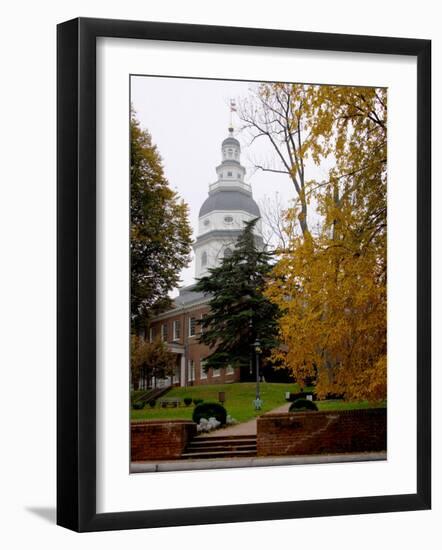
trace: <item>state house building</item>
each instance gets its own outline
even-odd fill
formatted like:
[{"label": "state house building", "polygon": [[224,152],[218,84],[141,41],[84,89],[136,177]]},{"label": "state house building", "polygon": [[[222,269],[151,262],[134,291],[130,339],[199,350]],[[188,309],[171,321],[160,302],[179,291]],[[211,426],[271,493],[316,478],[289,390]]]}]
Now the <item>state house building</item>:
[{"label": "state house building", "polygon": [[[193,246],[195,258],[195,279],[208,275],[208,269],[219,265],[223,257],[230,255],[237,239],[244,227],[244,222],[260,217],[259,207],[253,198],[250,184],[244,181],[245,170],[240,161],[241,150],[239,141],[233,136],[233,128],[229,126],[229,136],[222,142],[221,149],[222,161],[216,168],[217,180],[209,186],[208,196],[200,208],[199,215],[198,234]],[[182,386],[234,382],[240,379],[239,369],[229,367],[204,371],[204,358],[211,353],[208,347],[200,343],[198,337],[201,329],[198,322],[209,309],[210,296],[193,291],[194,284],[180,289],[179,295],[174,299],[172,308],[152,319],[149,328],[149,341],[161,338],[172,352],[176,354],[176,365],[174,375],[167,379],[155,381],[157,386],[173,384]],[[263,246],[261,219],[255,226],[255,238],[258,246]]]}]

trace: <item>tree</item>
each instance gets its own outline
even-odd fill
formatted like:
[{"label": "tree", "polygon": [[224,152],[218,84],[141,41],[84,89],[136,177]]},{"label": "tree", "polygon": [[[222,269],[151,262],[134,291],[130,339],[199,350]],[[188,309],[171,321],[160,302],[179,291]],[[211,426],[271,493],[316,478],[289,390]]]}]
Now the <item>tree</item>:
[{"label": "tree", "polygon": [[282,309],[280,324],[280,337],[285,346],[274,350],[274,360],[278,359],[288,366],[299,381],[317,376],[317,392],[321,397],[329,393],[343,393],[350,399],[380,399],[386,396],[386,286],[383,281],[384,274],[373,249],[367,249],[362,255],[347,247],[334,247],[329,238],[323,238],[316,242],[297,242],[278,263],[273,272],[274,277],[268,287],[267,296]]},{"label": "tree", "polygon": [[173,375],[176,365],[176,355],[172,352],[168,351],[166,344],[159,339],[157,339],[152,342],[148,342],[142,337],[135,335],[131,335],[131,369],[132,383],[134,388],[138,387],[140,378],[147,379],[154,378],[155,384],[157,379]]},{"label": "tree", "polygon": [[[313,194],[321,220],[318,235],[294,236],[291,231],[290,243],[273,271],[266,293],[269,298],[281,308],[280,335],[284,346],[273,351],[274,358],[283,361],[300,381],[312,375],[317,375],[317,393],[323,396],[330,392],[343,392],[348,399],[382,399],[386,397],[386,312],[387,308],[386,219],[386,125],[387,115],[385,90],[370,88],[318,87],[314,101],[319,106],[310,122],[327,131],[317,135],[333,152],[335,159],[327,180],[310,186],[308,192]],[[294,220],[294,213],[289,211],[288,218]]]},{"label": "tree", "polygon": [[165,176],[160,155],[149,133],[141,128],[133,110],[131,116],[131,196],[130,200],[131,216],[130,242],[131,254],[131,318],[133,331],[144,326],[150,315],[164,310],[171,305],[168,294],[179,282],[179,272],[189,264],[191,246],[191,230],[188,219],[188,207],[170,187]]},{"label": "tree", "polygon": [[[306,165],[309,158],[319,164],[320,157],[328,155],[329,151],[326,147],[326,140],[331,130],[330,124],[324,118],[321,129],[312,123],[321,107],[315,100],[318,86],[297,84],[279,83],[262,83],[255,92],[247,100],[240,102],[239,116],[244,123],[242,129],[248,131],[252,136],[252,142],[259,138],[267,139],[271,145],[275,154],[272,162],[255,162],[255,167],[263,171],[285,174],[290,178],[296,192],[297,204],[297,220],[304,236],[309,233],[309,227],[307,214],[308,208],[308,191],[310,183],[307,177]],[[322,139],[318,139],[318,130],[322,135]]]},{"label": "tree", "polygon": [[273,250],[276,255],[287,248],[290,239],[288,234],[295,234],[295,226],[289,230],[289,219],[287,218],[288,206],[284,204],[280,196],[277,192],[272,196],[265,196],[259,203],[260,212],[263,225],[263,236],[266,246]]},{"label": "tree", "polygon": [[257,221],[256,219],[246,223],[243,231],[237,241],[230,257],[224,258],[220,266],[209,269],[209,275],[200,279],[196,284],[195,291],[202,292],[210,295],[210,312],[201,319],[202,332],[199,338],[200,342],[209,346],[213,350],[206,360],[206,368],[212,367],[217,368],[229,365],[241,368],[242,380],[249,376],[254,342],[259,339],[263,353],[264,362],[269,356],[271,350],[277,343],[279,308],[263,295],[266,283],[266,279],[272,268],[270,261],[271,254],[257,248],[253,231]]}]

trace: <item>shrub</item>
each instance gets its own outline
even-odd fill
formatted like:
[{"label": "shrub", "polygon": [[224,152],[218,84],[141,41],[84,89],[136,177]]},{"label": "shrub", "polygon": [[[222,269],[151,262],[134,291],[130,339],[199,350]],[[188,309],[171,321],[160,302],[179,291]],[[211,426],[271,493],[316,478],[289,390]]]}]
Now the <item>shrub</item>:
[{"label": "shrub", "polygon": [[313,392],[303,391],[299,391],[301,392],[294,393],[290,393],[289,400],[289,401],[293,402],[299,399],[305,399],[310,395],[312,396],[313,400],[316,400],[316,394]]},{"label": "shrub", "polygon": [[342,400],[344,399],[344,395],[345,394],[341,393],[328,392],[325,397],[326,400]]},{"label": "shrub", "polygon": [[196,406],[202,403],[203,403],[204,400],[201,398],[194,398],[193,401],[194,405]]},{"label": "shrub", "polygon": [[186,407],[189,406],[192,402],[192,398],[190,397],[184,397],[183,401]]},{"label": "shrub", "polygon": [[144,394],[146,394],[146,389],[142,390],[132,390],[131,393],[131,397],[132,403],[141,399],[142,400]]},{"label": "shrub", "polygon": [[317,411],[318,409],[317,405],[312,401],[305,399],[298,399],[295,401],[290,405],[289,412],[314,411]]},{"label": "shrub", "polygon": [[156,405],[156,401],[155,399],[151,399],[149,402],[149,406],[152,408],[154,408]]},{"label": "shrub", "polygon": [[144,408],[144,402],[142,401],[137,401],[133,403],[132,406],[134,410],[139,410]]},{"label": "shrub", "polygon": [[193,412],[192,420],[198,425],[202,418],[208,419],[213,417],[221,423],[221,425],[225,425],[227,417],[227,411],[223,406],[218,403],[199,403],[195,408]]}]

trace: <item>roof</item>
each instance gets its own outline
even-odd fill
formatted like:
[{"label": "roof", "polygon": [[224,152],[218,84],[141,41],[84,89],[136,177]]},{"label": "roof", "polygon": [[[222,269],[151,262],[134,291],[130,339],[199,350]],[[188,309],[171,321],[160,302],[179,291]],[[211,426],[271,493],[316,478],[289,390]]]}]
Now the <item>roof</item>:
[{"label": "roof", "polygon": [[260,217],[260,211],[258,206],[251,195],[242,192],[238,190],[224,190],[220,189],[209,195],[201,207],[199,214],[199,218],[215,210],[228,211],[235,211],[239,210],[247,212],[257,217]]},{"label": "roof", "polygon": [[234,146],[240,147],[240,142],[235,138],[230,136],[226,138],[225,138],[222,143],[222,146],[231,144],[232,145],[236,145]]},{"label": "roof", "polygon": [[210,296],[201,292],[197,292],[193,291],[194,285],[190,285],[181,289],[180,288],[180,292],[178,296],[174,298],[174,303],[175,307],[182,307],[190,304],[194,302],[199,302],[206,299],[209,300]]}]

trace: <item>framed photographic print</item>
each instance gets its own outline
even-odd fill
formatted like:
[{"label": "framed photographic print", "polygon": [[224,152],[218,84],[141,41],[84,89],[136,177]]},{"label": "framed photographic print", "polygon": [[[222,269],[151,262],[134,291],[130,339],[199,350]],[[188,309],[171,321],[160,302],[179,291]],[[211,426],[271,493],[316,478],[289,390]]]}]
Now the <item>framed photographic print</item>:
[{"label": "framed photographic print", "polygon": [[91,531],[428,509],[431,504],[430,389],[430,42],[425,40],[80,18],[58,25],[58,524],[77,531]]}]

